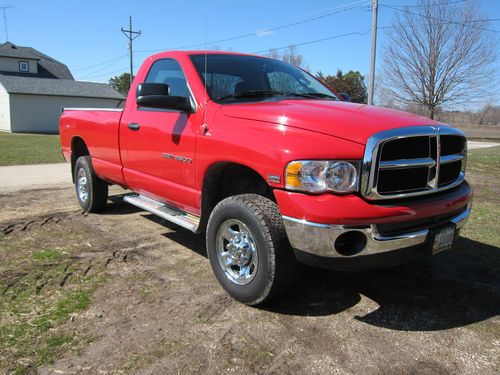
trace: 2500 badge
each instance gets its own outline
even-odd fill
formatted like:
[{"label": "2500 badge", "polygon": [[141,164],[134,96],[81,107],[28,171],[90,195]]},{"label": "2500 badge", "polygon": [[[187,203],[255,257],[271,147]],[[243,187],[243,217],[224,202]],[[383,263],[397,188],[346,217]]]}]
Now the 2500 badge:
[{"label": "2500 badge", "polygon": [[192,162],[192,158],[185,157],[171,154],[166,153],[162,153],[162,157],[169,159],[171,159],[182,162],[186,163],[190,163]]}]

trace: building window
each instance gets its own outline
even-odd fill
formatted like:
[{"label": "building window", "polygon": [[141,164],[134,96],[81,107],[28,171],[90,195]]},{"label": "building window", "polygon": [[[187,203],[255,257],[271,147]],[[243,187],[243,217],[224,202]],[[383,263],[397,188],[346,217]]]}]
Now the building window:
[{"label": "building window", "polygon": [[29,72],[29,62],[27,61],[19,61],[19,71],[22,72]]}]

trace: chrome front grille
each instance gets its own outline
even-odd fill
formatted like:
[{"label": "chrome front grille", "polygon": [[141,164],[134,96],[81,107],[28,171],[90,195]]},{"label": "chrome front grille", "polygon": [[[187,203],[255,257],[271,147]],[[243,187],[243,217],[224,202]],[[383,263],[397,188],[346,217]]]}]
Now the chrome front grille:
[{"label": "chrome front grille", "polygon": [[361,186],[363,195],[369,199],[390,199],[427,194],[451,188],[461,183],[464,179],[466,156],[466,139],[463,133],[456,129],[443,126],[420,126],[394,129],[377,133],[368,140],[364,156]]}]

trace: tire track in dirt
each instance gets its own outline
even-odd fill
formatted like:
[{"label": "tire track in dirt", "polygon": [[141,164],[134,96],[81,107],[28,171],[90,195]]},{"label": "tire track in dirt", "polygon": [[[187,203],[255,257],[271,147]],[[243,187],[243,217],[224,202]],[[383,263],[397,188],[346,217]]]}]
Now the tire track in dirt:
[{"label": "tire track in dirt", "polygon": [[17,232],[27,232],[32,230],[37,229],[49,224],[58,224],[63,221],[73,220],[76,215],[73,213],[61,212],[59,213],[53,213],[49,215],[22,220],[19,220],[13,223],[7,223],[2,226],[0,230],[4,235],[11,235]]},{"label": "tire track in dirt", "polygon": [[[6,221],[0,224],[0,232],[9,242],[16,241],[23,241],[23,237],[29,232],[31,237],[43,237],[42,231],[51,231],[56,234],[60,231],[67,234],[76,241],[83,234],[89,232],[95,235],[82,245],[87,245],[88,249],[84,247],[64,260],[62,275],[56,278],[52,274],[55,267],[61,266],[60,262],[46,262],[38,265],[43,271],[34,278],[29,272],[20,272],[13,274],[10,270],[0,273],[0,293],[4,295],[17,285],[16,290],[21,282],[27,285],[23,289],[33,286],[38,294],[42,292],[44,288],[51,286],[65,288],[72,278],[78,276],[86,277],[95,270],[105,269],[115,263],[126,263],[130,265],[135,264],[140,267],[140,263],[154,264],[158,258],[153,251],[158,248],[159,243],[148,238],[122,239],[117,240],[111,236],[109,231],[96,224],[100,221],[99,216],[89,215],[79,210],[70,212],[54,212],[45,215],[29,217],[22,220]],[[73,246],[81,246],[77,241]]]}]

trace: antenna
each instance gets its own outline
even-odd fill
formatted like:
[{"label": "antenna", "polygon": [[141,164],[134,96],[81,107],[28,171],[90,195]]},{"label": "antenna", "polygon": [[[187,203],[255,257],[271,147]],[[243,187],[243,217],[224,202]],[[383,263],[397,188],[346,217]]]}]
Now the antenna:
[{"label": "antenna", "polygon": [[6,42],[7,42],[9,38],[8,37],[7,17],[6,16],[6,9],[13,8],[15,7],[10,5],[8,6],[4,6],[0,7],[3,11],[4,22],[5,32]]},{"label": "antenna", "polygon": [[206,116],[208,100],[207,85],[208,76],[207,75],[207,16],[205,13],[205,41],[204,62],[204,79],[205,99],[203,117],[203,126],[202,124],[203,131],[204,136],[208,130],[208,126],[206,122]]}]

